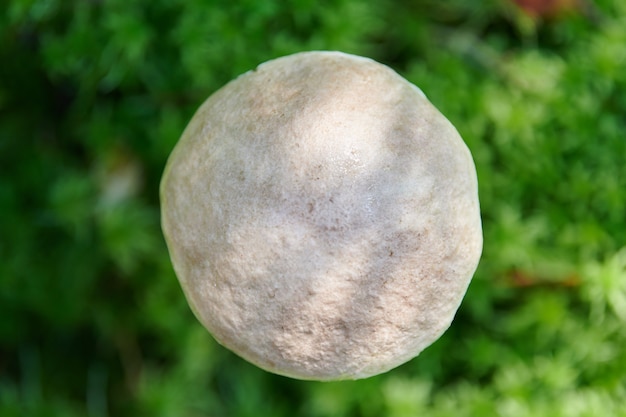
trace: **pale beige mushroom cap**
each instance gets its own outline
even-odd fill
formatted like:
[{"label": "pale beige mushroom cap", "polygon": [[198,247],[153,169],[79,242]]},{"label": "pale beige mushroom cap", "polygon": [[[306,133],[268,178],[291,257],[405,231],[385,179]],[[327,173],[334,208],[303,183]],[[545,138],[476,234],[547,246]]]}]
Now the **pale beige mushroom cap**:
[{"label": "pale beige mushroom cap", "polygon": [[176,273],[195,315],[220,343],[254,364],[269,371],[296,378],[317,380],[358,379],[385,372],[415,357],[449,327],[480,259],[482,240],[476,173],[470,152],[451,123],[427,100],[421,91],[387,67],[368,59],[337,52],[307,52],[272,60],[237,78],[211,96],[195,114],[169,159],[161,185],[162,224]]}]

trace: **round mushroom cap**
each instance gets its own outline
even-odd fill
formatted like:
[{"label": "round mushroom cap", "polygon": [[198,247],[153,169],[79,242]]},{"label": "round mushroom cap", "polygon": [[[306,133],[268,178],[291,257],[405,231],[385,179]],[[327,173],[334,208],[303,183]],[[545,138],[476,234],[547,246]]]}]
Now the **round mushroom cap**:
[{"label": "round mushroom cap", "polygon": [[313,380],[359,379],[385,372],[410,360],[440,337],[451,323],[479,261],[482,248],[482,235],[475,167],[470,152],[452,124],[429,102],[421,91],[389,68],[369,59],[337,52],[305,52],[269,61],[235,79],[208,98],[193,117],[171,155],[161,183],[162,225],[175,270],[193,312],[219,343],[263,369],[289,377]]}]

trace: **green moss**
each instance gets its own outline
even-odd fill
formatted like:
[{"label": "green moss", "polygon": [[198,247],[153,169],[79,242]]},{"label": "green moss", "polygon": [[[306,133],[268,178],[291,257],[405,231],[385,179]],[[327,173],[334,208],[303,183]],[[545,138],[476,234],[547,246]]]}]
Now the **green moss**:
[{"label": "green moss", "polygon": [[[506,1],[467,2],[330,0],[326,1],[88,1],[10,0],[0,15],[0,397],[0,415],[177,416],[195,415],[404,416],[621,416],[626,395],[626,258],[626,135],[626,7],[618,0],[597,1],[592,11],[544,21],[535,21]],[[168,155],[194,111],[209,94],[234,77],[271,58],[308,49],[335,49],[366,55],[392,66],[421,88],[436,106],[454,123],[472,151],[478,169],[485,238],[484,255],[469,292],[449,332],[417,358],[388,374],[362,381],[327,384],[297,381],[265,373],[218,346],[193,318],[176,281],[159,227],[158,184]]]}]

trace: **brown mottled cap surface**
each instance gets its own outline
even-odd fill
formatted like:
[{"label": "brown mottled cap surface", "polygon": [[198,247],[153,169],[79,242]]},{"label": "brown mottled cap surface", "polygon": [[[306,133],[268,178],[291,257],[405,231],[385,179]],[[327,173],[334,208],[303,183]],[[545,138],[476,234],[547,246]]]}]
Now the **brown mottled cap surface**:
[{"label": "brown mottled cap surface", "polygon": [[196,113],[170,157],[161,184],[163,229],[177,276],[194,313],[220,343],[261,368],[295,378],[321,380],[362,378],[385,372],[417,356],[449,327],[478,263],[483,245],[475,168],[469,151],[454,127],[417,88],[385,66],[365,58],[334,52],[305,52],[270,61],[232,81],[210,97]]}]

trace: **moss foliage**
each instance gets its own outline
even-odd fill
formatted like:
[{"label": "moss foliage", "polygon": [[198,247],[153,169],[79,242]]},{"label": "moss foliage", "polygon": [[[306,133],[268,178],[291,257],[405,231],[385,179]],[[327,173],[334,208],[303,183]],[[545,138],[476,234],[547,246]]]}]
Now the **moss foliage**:
[{"label": "moss foliage", "polygon": [[[421,416],[626,416],[626,28],[626,3],[619,0],[555,1],[549,14],[532,2],[503,0],[467,1],[249,0],[8,0],[0,14],[0,416]],[[190,117],[204,99],[231,78],[273,57],[310,49],[331,49],[369,56],[391,66],[424,90],[434,104],[455,124],[473,152],[478,170],[485,239],[484,257],[451,330],[416,359],[384,375],[365,380],[330,383],[301,382],[265,373],[218,346],[192,316],[175,278],[159,227],[158,184],[164,163]]]}]

